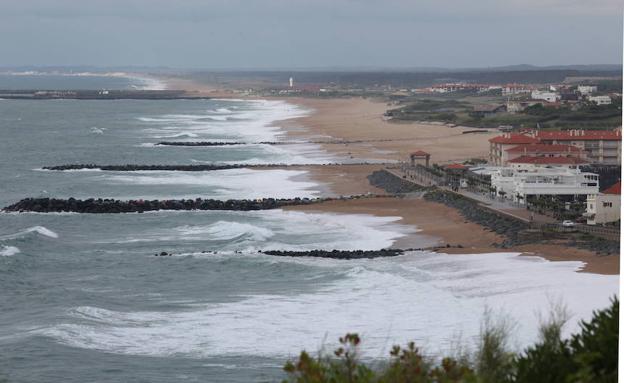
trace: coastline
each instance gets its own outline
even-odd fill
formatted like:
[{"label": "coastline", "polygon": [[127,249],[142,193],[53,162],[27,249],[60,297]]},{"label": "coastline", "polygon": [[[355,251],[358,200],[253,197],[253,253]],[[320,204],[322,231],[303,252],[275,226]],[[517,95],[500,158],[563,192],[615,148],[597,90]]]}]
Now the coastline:
[{"label": "coastline", "polygon": [[[469,128],[417,123],[391,123],[382,118],[388,107],[384,102],[360,98],[319,99],[295,97],[275,98],[297,105],[310,112],[305,116],[275,122],[284,130],[287,137],[294,139],[364,141],[345,144],[319,144],[323,150],[335,156],[356,161],[379,161],[392,162],[406,159],[410,152],[421,149],[431,153],[431,161],[441,164],[481,157],[488,153],[489,147],[488,139],[497,133],[480,133],[462,134]],[[284,210],[360,214],[401,217],[400,223],[414,227],[418,231],[394,242],[396,247],[412,247],[416,240],[422,247],[451,245],[456,247],[438,250],[442,253],[463,254],[492,253],[520,253],[526,256],[538,256],[553,262],[566,261],[579,261],[585,264],[578,272],[611,275],[619,274],[619,256],[599,256],[594,252],[554,243],[522,245],[504,249],[493,245],[502,241],[502,237],[478,224],[468,221],[455,209],[442,204],[415,197],[401,198],[393,197],[369,199],[326,202],[312,206],[291,206]],[[367,176],[375,170],[383,169],[383,164],[344,167],[339,165],[307,167],[307,178],[320,185],[333,195],[343,195],[371,193],[386,194],[383,190],[369,184]],[[201,84],[185,79],[174,79],[169,86],[214,97],[242,98],[231,91]]]},{"label": "coastline", "polygon": [[[488,139],[496,133],[461,134],[469,128],[413,123],[396,124],[383,120],[382,116],[387,107],[384,103],[360,98],[340,99],[318,99],[284,98],[282,100],[299,105],[311,112],[308,116],[282,121],[278,124],[286,130],[289,137],[298,138],[313,138],[322,137],[343,140],[380,140],[354,144],[321,144],[322,148],[332,154],[363,161],[370,160],[396,161],[407,158],[408,153],[422,148],[432,154],[432,161],[446,163],[482,156],[489,151]],[[599,256],[591,251],[558,244],[531,244],[502,249],[493,245],[502,241],[502,237],[475,223],[467,221],[456,209],[420,198],[382,198],[368,200],[334,201],[313,206],[302,206],[287,208],[300,211],[355,213],[383,216],[401,216],[400,223],[415,227],[419,230],[412,241],[409,237],[397,240],[395,247],[409,247],[414,240],[423,241],[423,236],[432,239],[431,245],[444,246],[463,246],[438,250],[442,253],[462,254],[516,252],[526,256],[539,256],[551,261],[579,261],[585,263],[580,272],[610,275],[619,274],[619,256]],[[386,192],[369,184],[366,176],[375,170],[383,169],[383,165],[366,165],[356,169],[333,167],[337,169],[323,167],[309,169],[311,179],[326,186],[336,194],[349,195],[369,192],[381,194]]]}]

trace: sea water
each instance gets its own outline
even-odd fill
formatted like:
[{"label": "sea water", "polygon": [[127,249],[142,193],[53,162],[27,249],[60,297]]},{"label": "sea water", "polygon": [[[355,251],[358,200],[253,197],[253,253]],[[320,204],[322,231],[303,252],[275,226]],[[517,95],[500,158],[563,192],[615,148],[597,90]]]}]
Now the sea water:
[{"label": "sea water", "polygon": [[[303,350],[331,349],[345,332],[359,332],[363,337],[363,355],[368,358],[385,357],[393,344],[413,340],[433,354],[450,350],[460,340],[467,346],[473,345],[486,309],[516,322],[513,347],[521,348],[536,339],[539,320],[554,302],[564,302],[574,316],[565,333],[577,330],[575,322],[606,306],[618,287],[618,277],[575,272],[583,265],[579,262],[552,262],[510,253],[455,255],[414,252],[391,258],[349,261],[326,259],[274,257],[261,254],[259,250],[377,249],[391,246],[399,238],[412,234],[415,229],[398,223],[399,218],[275,210],[258,212],[166,211],[137,214],[0,214],[0,375],[12,382],[173,382],[220,382],[279,381],[283,363]],[[124,164],[260,163],[321,163],[342,161],[312,144],[269,146],[257,142],[287,139],[278,122],[309,113],[293,104],[274,100],[81,101],[73,100],[18,101],[0,100],[0,205],[5,206],[25,197],[206,198],[317,197],[328,193],[303,170],[239,169],[209,172],[168,172],[42,171],[43,166],[73,163]],[[205,147],[166,147],[153,145],[162,140],[236,141],[250,143],[243,146]],[[174,255],[156,258],[162,250]]]}]

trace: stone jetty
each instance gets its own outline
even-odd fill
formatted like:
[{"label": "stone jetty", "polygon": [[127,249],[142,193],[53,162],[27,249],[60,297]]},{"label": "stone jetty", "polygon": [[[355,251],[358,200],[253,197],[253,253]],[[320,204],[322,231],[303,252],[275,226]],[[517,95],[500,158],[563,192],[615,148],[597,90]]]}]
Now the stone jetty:
[{"label": "stone jetty", "polygon": [[379,250],[320,250],[298,251],[285,251],[277,250],[263,251],[264,254],[275,256],[296,257],[308,257],[327,258],[348,260],[359,259],[368,259],[384,257],[391,257],[400,255],[409,250],[395,249],[381,249]]},{"label": "stone jetty", "polygon": [[360,162],[356,163],[339,163],[305,164],[285,164],[281,163],[265,164],[204,164],[182,165],[173,165],[157,164],[153,165],[135,164],[106,165],[92,164],[70,164],[51,166],[45,166],[41,169],[56,171],[89,170],[118,171],[185,171],[189,172],[196,171],[210,171],[249,168],[265,168],[309,167],[312,166],[336,166],[381,165],[381,163]]},{"label": "stone jetty", "polygon": [[383,197],[383,196],[367,194],[336,198],[303,198],[281,199],[270,198],[256,199],[233,199],[227,200],[205,199],[200,198],[192,199],[144,200],[123,200],[95,198],[85,199],[29,198],[23,199],[16,203],[1,209],[5,212],[39,212],[43,213],[66,212],[101,214],[114,213],[140,213],[149,211],[168,210],[220,210],[243,211],[264,210],[275,209],[289,206],[306,205],[341,199],[340,200]]},{"label": "stone jetty", "polygon": [[86,170],[123,171],[209,171],[235,169],[250,167],[249,165],[225,164],[209,164],[187,165],[149,165],[133,164],[111,165],[83,164],[65,164],[67,165],[49,166],[42,167],[45,170],[64,171],[75,170]]},{"label": "stone jetty", "polygon": [[172,146],[195,147],[225,146],[248,145],[252,144],[257,145],[261,144],[266,145],[281,145],[292,144],[288,142],[272,142],[268,141],[248,143],[246,142],[234,142],[212,141],[164,141],[156,143],[157,146]]}]

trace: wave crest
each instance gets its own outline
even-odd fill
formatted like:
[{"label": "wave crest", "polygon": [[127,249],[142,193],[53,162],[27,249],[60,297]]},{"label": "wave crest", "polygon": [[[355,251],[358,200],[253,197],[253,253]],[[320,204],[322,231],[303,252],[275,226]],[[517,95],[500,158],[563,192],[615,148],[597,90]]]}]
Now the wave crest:
[{"label": "wave crest", "polygon": [[0,240],[16,239],[24,237],[32,233],[36,233],[50,238],[59,238],[58,234],[51,230],[43,226],[34,226],[26,229],[13,234],[11,234],[0,236]]}]

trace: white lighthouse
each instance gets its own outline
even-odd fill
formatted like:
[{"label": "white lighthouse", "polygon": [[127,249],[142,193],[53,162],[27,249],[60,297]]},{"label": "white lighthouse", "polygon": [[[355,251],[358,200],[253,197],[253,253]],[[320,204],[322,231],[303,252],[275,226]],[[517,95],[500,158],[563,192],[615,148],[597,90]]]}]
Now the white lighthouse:
[{"label": "white lighthouse", "polygon": [[289,87],[292,88],[293,88],[294,82],[293,78],[291,76],[289,79]]}]

